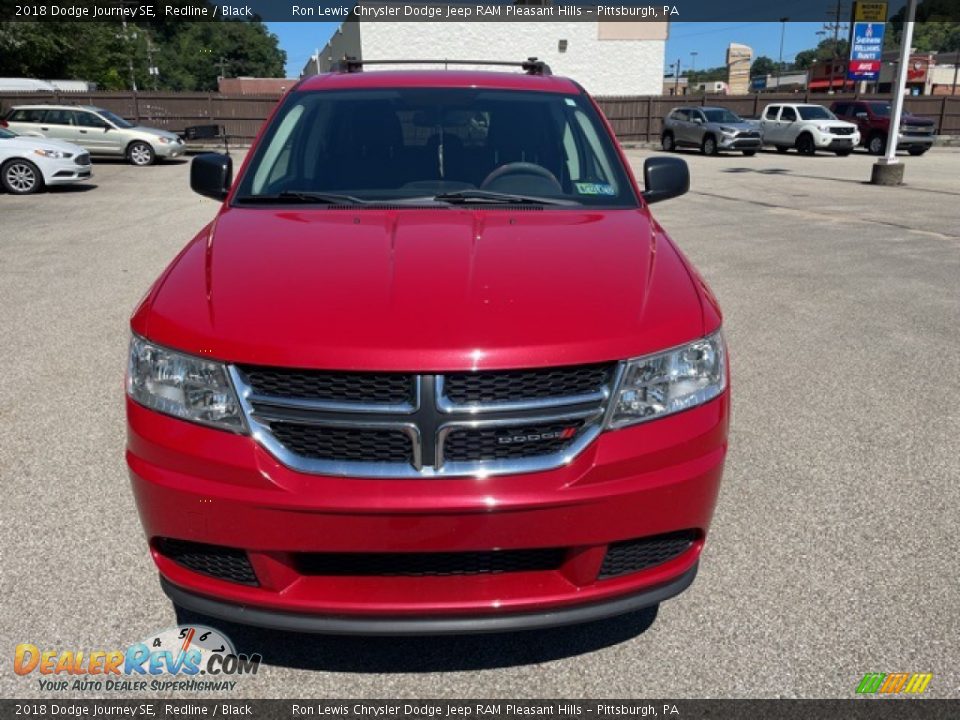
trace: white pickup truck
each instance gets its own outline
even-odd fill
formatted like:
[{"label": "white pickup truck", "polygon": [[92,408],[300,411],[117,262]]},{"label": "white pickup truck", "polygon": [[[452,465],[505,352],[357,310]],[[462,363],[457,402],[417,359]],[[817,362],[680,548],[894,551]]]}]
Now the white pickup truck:
[{"label": "white pickup truck", "polygon": [[855,124],[839,120],[831,111],[822,106],[813,104],[779,103],[769,105],[765,108],[760,121],[760,132],[763,145],[776,147],[778,152],[786,152],[791,148],[796,148],[802,155],[813,155],[818,150],[827,150],[841,156],[850,155],[861,140],[858,128]]}]

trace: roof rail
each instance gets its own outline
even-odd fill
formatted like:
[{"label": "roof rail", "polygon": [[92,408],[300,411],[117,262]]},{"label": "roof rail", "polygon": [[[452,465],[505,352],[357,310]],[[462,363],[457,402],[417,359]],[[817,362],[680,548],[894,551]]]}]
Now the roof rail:
[{"label": "roof rail", "polygon": [[331,72],[346,73],[362,72],[364,65],[406,65],[429,64],[494,66],[517,67],[523,69],[526,74],[547,76],[552,75],[552,70],[547,63],[534,57],[530,57],[522,62],[506,61],[432,59],[398,59],[376,60],[362,60],[355,57],[356,56],[345,56],[331,68]]}]

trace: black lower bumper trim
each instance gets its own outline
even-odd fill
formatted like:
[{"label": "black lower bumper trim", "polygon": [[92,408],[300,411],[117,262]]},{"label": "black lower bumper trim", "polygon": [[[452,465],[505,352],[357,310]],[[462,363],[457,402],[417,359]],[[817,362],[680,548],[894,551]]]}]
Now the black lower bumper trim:
[{"label": "black lower bumper trim", "polygon": [[653,606],[682,592],[690,586],[696,575],[699,566],[695,566],[670,582],[642,592],[606,601],[531,613],[516,613],[500,615],[409,617],[324,616],[284,612],[260,607],[235,604],[197,594],[174,585],[164,578],[160,578],[162,589],[175,604],[187,610],[226,621],[284,631],[338,635],[398,636],[491,633],[542,629],[601,620]]}]

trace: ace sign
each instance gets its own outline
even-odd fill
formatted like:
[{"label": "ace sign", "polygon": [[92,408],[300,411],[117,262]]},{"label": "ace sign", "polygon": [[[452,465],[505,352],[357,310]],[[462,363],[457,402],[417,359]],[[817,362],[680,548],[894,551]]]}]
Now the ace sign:
[{"label": "ace sign", "polygon": [[866,22],[859,22],[854,25],[850,57],[848,68],[848,79],[856,81],[878,81],[881,68],[884,32],[885,28],[884,23]]}]

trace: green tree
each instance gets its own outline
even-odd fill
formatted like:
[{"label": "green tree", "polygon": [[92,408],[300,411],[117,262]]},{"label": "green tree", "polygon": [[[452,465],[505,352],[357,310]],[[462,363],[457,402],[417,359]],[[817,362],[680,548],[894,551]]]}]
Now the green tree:
[{"label": "green tree", "polygon": [[753,77],[775,75],[777,70],[777,62],[766,56],[758,56],[754,61],[751,67],[750,75]]},{"label": "green tree", "polygon": [[[0,23],[0,76],[48,79],[80,79],[96,82],[102,90],[129,89],[134,81],[139,89],[163,89],[208,91],[216,89],[221,67],[225,76],[251,76],[274,77],[283,75],[287,55],[278,47],[278,39],[259,21],[247,22],[186,22],[143,25],[129,22],[125,29],[120,22],[90,22]],[[150,55],[161,73],[156,77],[149,75]]]}]

